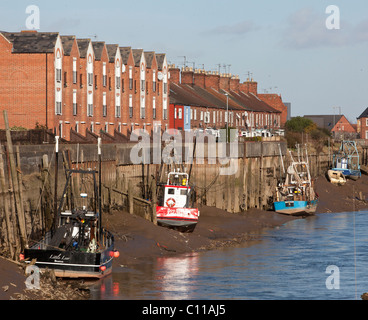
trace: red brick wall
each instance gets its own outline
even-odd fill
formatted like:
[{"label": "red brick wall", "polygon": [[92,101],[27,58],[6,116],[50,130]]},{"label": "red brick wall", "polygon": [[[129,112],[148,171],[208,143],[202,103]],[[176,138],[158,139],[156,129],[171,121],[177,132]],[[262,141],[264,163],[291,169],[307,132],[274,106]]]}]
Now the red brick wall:
[{"label": "red brick wall", "polygon": [[220,77],[220,81],[219,86],[220,84],[220,89],[228,91],[230,90],[230,78],[229,76],[225,76],[221,75]]},{"label": "red brick wall", "polygon": [[220,87],[220,78],[219,74],[215,74],[207,73],[205,79],[205,87],[208,88],[212,88],[218,91]]},{"label": "red brick wall", "polygon": [[232,78],[234,77],[230,78],[230,90],[237,92],[239,92],[239,85],[240,81],[239,78]]},{"label": "red brick wall", "polygon": [[[101,60],[96,60],[94,64],[94,109],[93,120],[96,124],[95,129],[96,127],[95,133],[99,133],[100,129],[105,131],[105,124],[107,121],[108,125],[107,130],[109,134],[113,135],[115,127],[116,129],[118,124],[110,125],[110,123],[114,123],[113,119],[115,109],[111,110],[111,107],[107,108],[107,112],[106,116],[103,116],[103,97],[106,92],[106,101],[107,107],[112,99],[111,95],[113,91],[110,91],[108,85],[108,78],[107,76],[106,86],[103,86],[103,64],[106,63],[106,73],[108,76],[108,69],[109,59],[106,47],[105,45],[101,56]],[[100,122],[99,126],[97,123]]]},{"label": "red brick wall", "polygon": [[175,67],[171,67],[170,69],[169,67],[170,77],[170,82],[173,83],[179,84],[180,82],[180,69]]},{"label": "red brick wall", "polygon": [[[356,132],[355,128],[354,128],[346,118],[345,116],[342,116],[331,131],[335,132],[339,132],[340,131],[352,133]],[[366,125],[366,123],[367,122],[363,121],[363,125]]]},{"label": "red brick wall", "polygon": [[194,72],[194,84],[202,88],[205,88],[205,81],[206,75],[204,70],[200,70],[196,72]]},{"label": "red brick wall", "polygon": [[194,72],[189,70],[189,69],[187,70],[183,70],[181,73],[181,83],[184,84],[191,84],[189,85],[193,84],[193,80]]},{"label": "red brick wall", "polygon": [[[131,129],[131,124],[132,120],[129,116],[129,98],[130,94],[134,95],[134,61],[132,53],[132,51],[130,51],[128,60],[126,65],[125,66],[125,72],[121,75],[124,80],[124,88],[122,88],[123,92],[122,97],[122,133],[126,135]],[[133,76],[133,85],[132,89],[130,89],[129,80],[129,73],[130,67],[132,68]]]},{"label": "red brick wall", "polygon": [[360,121],[360,135],[361,139],[367,139],[366,131],[367,133],[368,131],[368,126],[367,124],[368,118],[360,118],[362,119],[358,119],[358,126]]},{"label": "red brick wall", "polygon": [[[73,46],[71,50],[70,56],[64,56],[63,63],[63,78],[66,71],[66,85],[63,89],[63,102],[62,117],[58,116],[64,120],[64,131],[65,139],[69,140],[70,136],[70,129],[75,130],[76,121],[81,121],[81,94],[79,85],[80,61],[79,53],[76,40],[74,40]],[[73,115],[73,92],[75,89],[77,92],[77,115]],[[73,84],[73,59],[76,58],[77,72],[77,82]],[[65,124],[65,121],[70,122]],[[62,81],[65,81],[64,77]]]},{"label": "red brick wall", "polygon": [[[55,82],[54,65],[54,53],[47,54],[48,70],[46,73],[46,54],[11,54],[12,46],[4,37],[0,36],[0,100],[1,110],[8,110],[9,126],[20,126],[29,129],[35,128],[36,124],[45,125],[47,124],[50,129],[55,126],[54,80]],[[47,121],[46,118],[46,78],[48,79],[47,84],[48,89],[47,92]],[[1,113],[0,120],[0,128],[4,128],[4,121]]]},{"label": "red brick wall", "polygon": [[280,118],[281,126],[282,128],[284,126],[287,120],[287,108],[282,101],[282,99],[280,95],[276,94],[258,94],[258,97],[272,107],[277,110],[281,112]]},{"label": "red brick wall", "polygon": [[254,81],[247,81],[239,84],[239,89],[244,92],[247,93],[252,93],[256,95],[258,94],[258,83]]}]

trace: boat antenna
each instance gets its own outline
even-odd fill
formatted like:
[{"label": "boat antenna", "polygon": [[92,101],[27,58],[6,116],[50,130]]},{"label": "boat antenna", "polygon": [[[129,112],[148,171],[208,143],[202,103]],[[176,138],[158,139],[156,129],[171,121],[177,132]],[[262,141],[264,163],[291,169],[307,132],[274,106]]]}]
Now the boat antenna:
[{"label": "boat antenna", "polygon": [[283,174],[285,174],[285,170],[284,165],[282,153],[280,144],[278,144],[280,156],[280,160],[282,161],[280,161],[282,166]]},{"label": "boat antenna", "polygon": [[189,179],[191,178],[192,168],[195,154],[196,150],[197,136],[196,134],[194,137],[194,143],[192,157],[189,171],[188,178]]},{"label": "boat antenna", "polygon": [[99,219],[99,225],[100,239],[102,236],[102,219],[101,200],[101,171],[102,167],[101,160],[101,139],[99,136],[98,141],[98,160],[99,168],[98,170],[99,176],[98,201]]},{"label": "boat antenna", "polygon": [[58,216],[57,209],[57,196],[58,176],[58,163],[59,143],[59,136],[55,136],[55,176],[54,195],[54,221],[52,229],[52,233],[54,233],[57,223]]}]

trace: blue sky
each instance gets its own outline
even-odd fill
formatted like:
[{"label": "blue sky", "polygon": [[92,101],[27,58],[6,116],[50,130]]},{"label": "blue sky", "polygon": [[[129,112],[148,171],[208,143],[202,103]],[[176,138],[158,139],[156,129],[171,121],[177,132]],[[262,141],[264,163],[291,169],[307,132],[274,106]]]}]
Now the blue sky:
[{"label": "blue sky", "polygon": [[[188,65],[217,71],[220,63],[222,72],[229,71],[240,76],[241,81],[245,81],[249,71],[258,83],[259,92],[274,92],[282,95],[283,100],[292,104],[292,116],[308,114],[330,114],[343,112],[353,123],[368,105],[368,0],[337,1],[309,0],[280,0],[276,1],[266,0],[253,1],[245,0],[193,0],[179,1],[175,0],[107,1],[80,0],[76,1],[19,0],[0,4],[0,30],[17,31],[25,29],[25,22],[28,16],[25,12],[27,5],[37,5],[40,10],[40,31],[56,31],[63,35],[72,34],[82,38],[88,37],[109,43],[167,53],[168,62],[183,65],[185,56]],[[340,30],[328,30],[324,24],[329,15],[325,12],[328,5],[336,5],[340,10]]]}]

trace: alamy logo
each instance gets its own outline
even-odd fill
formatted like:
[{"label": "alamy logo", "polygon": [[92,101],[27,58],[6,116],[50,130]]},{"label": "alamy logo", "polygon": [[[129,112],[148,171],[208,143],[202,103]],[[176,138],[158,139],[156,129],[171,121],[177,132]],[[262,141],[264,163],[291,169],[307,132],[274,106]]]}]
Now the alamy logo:
[{"label": "alamy logo", "polygon": [[336,29],[340,29],[340,10],[338,6],[333,5],[329,5],[326,9],[326,14],[330,14],[327,18],[325,22],[326,28],[330,30]]},{"label": "alamy logo", "polygon": [[40,271],[38,267],[34,265],[29,265],[28,267],[27,265],[25,272],[28,277],[27,277],[25,282],[26,288],[31,290],[33,289],[37,290],[40,289]]},{"label": "alamy logo", "polygon": [[30,5],[26,7],[25,13],[29,15],[26,20],[25,23],[27,29],[32,30],[39,30],[40,28],[40,10],[38,6],[34,5]]},{"label": "alamy logo", "polygon": [[328,276],[325,283],[328,290],[334,290],[332,289],[339,290],[340,288],[340,271],[338,267],[334,265],[331,265],[326,268],[326,274],[330,274],[330,276]]},{"label": "alamy logo", "polygon": [[197,130],[198,131],[191,130],[183,132],[175,129],[168,129],[162,135],[160,129],[154,130],[151,141],[150,133],[145,130],[139,129],[134,129],[129,140],[133,142],[138,142],[131,150],[130,155],[130,159],[133,164],[159,164],[163,163],[168,164],[173,163],[178,164],[185,163],[189,164],[193,163],[194,159],[197,164],[204,164],[205,155],[207,150],[207,164],[213,164],[220,163],[219,175],[234,175],[238,169],[238,138],[236,129],[230,129],[229,132],[232,142],[226,143],[226,129],[220,129],[218,138],[212,134]]}]

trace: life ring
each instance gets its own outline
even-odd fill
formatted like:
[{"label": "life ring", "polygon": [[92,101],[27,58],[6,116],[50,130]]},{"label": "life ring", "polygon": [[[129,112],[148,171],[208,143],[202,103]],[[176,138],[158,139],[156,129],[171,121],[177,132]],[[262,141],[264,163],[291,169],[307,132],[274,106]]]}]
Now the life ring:
[{"label": "life ring", "polygon": [[170,207],[171,208],[175,206],[176,202],[174,198],[170,198],[168,199],[167,199],[166,203],[167,207]]}]

